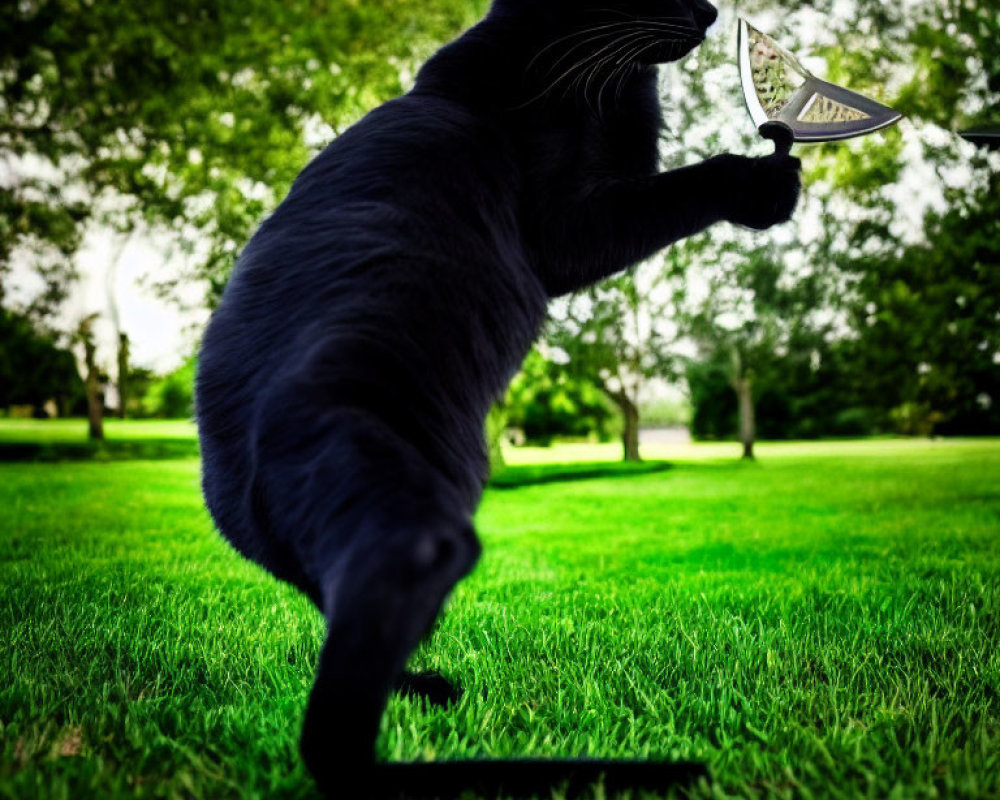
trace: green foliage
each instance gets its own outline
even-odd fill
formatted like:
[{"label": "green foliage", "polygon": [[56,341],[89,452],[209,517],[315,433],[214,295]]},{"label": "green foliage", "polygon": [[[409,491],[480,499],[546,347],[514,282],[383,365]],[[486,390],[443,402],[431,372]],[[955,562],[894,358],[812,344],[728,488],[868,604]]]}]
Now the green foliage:
[{"label": "green foliage", "polygon": [[127,379],[128,391],[126,413],[127,418],[140,418],[147,415],[143,402],[152,384],[160,379],[153,370],[143,367],[132,367],[128,370]]},{"label": "green foliage", "polygon": [[640,417],[645,425],[649,427],[663,427],[686,426],[690,423],[692,410],[689,402],[685,399],[659,399],[643,403],[640,410]]},{"label": "green foliage", "polygon": [[[899,106],[906,114],[934,122],[947,129],[960,125],[997,121],[1000,116],[997,100],[1000,96],[1000,56],[995,45],[1000,39],[1000,20],[995,3],[988,0],[947,1],[949,2],[926,3],[913,10],[911,20],[907,23],[911,78],[902,90],[898,99]],[[965,120],[956,120],[955,111],[964,112]]]},{"label": "green foliage", "polygon": [[[805,165],[805,190],[797,226],[751,237],[722,228],[673,250],[679,266],[692,276],[678,319],[699,346],[698,363],[688,370],[695,399],[695,426],[703,436],[730,436],[736,424],[735,402],[725,397],[725,376],[753,375],[761,436],[807,436],[881,431],[995,433],[1000,393],[999,319],[981,298],[994,297],[1000,236],[996,163],[974,153],[950,132],[968,125],[1000,121],[1000,87],[996,44],[1000,19],[992,2],[922,2],[900,5],[861,0],[848,18],[833,0],[784,3],[775,34],[792,49],[826,59],[825,77],[880,98],[910,117],[897,127],[855,142],[795,148]],[[674,158],[711,148],[708,120],[719,114],[717,130],[727,133],[721,118],[734,107],[711,96],[699,75],[731,62],[731,52],[710,40],[698,52],[698,68],[687,71],[671,119],[679,139]],[[739,13],[766,13],[775,6],[766,0],[743,3]],[[932,209],[919,232],[911,222],[925,208]],[[709,286],[705,302],[690,302],[702,284]],[[822,20],[823,46],[809,47],[816,41],[817,21]]]},{"label": "green foliage", "polygon": [[221,0],[208,5],[190,0],[149,0],[141,4],[89,3],[78,0],[29,0],[0,6],[0,36],[6,44],[0,59],[0,156],[34,159],[22,179],[1,194],[0,277],[14,247],[44,239],[65,256],[78,245],[81,222],[93,214],[122,231],[143,223],[174,230],[178,242],[202,242],[190,255],[192,274],[208,282],[210,298],[218,298],[236,252],[266,212],[281,198],[320,140],[402,89],[401,75],[482,10],[482,0],[432,0],[416,5],[387,0],[359,2],[317,1]]},{"label": "green foliage", "polygon": [[194,415],[194,382],[197,366],[196,359],[192,356],[174,371],[150,383],[142,400],[142,406],[144,415],[169,419],[190,418]]},{"label": "green foliage", "polygon": [[488,453],[490,473],[492,475],[505,466],[505,460],[502,447],[508,426],[508,413],[504,403],[495,403],[488,413],[485,425],[485,437],[488,449]]},{"label": "green foliage", "polygon": [[563,368],[567,374],[599,388],[618,409],[621,421],[623,453],[625,461],[639,461],[640,392],[646,380],[672,374],[674,363],[670,348],[676,342],[660,323],[667,306],[664,294],[667,275],[658,262],[651,262],[611,278],[553,305],[544,335],[547,344],[565,360]]},{"label": "green foliage", "polygon": [[867,402],[894,409],[893,419],[899,429],[907,431],[965,433],[994,433],[1000,431],[1000,323],[996,298],[1000,296],[1000,177],[994,174],[987,185],[978,193],[927,220],[928,241],[871,260],[859,277],[859,292],[866,304],[857,310],[856,326],[860,333],[852,353],[859,380],[864,377]]},{"label": "green foliage", "polygon": [[[775,34],[789,47],[826,60],[826,77],[878,97],[908,114],[905,124],[861,141],[795,149],[806,163],[802,227],[749,236],[723,225],[667,253],[665,264],[616,278],[556,311],[547,337],[554,352],[567,357],[569,378],[602,388],[632,422],[643,380],[677,374],[674,327],[649,322],[675,318],[697,343],[701,361],[754,376],[763,435],[875,430],[1000,431],[996,318],[990,314],[998,246],[995,166],[947,134],[964,126],[1000,121],[1000,22],[993,2],[920,0],[904,4],[859,0],[848,14],[837,0],[783,2]],[[485,11],[486,0],[429,0],[425,3],[233,0],[205,4],[152,0],[139,5],[58,0],[27,0],[0,6],[0,160],[15,176],[0,187],[0,306],[10,307],[8,270],[15,252],[27,258],[43,287],[21,310],[34,320],[52,321],[74,278],[72,259],[85,224],[167,231],[186,254],[186,273],[162,275],[163,290],[191,276],[205,284],[209,306],[217,301],[239,249],[318,147],[370,108],[405,89],[416,65],[439,44]],[[768,150],[745,120],[729,37],[721,31],[680,64],[668,67],[666,163],[673,167],[726,149],[750,153]],[[943,201],[919,237],[900,224],[912,206],[939,192]],[[528,415],[541,427],[567,428],[562,389]],[[744,0],[739,13],[767,15],[778,7],[772,0]],[[684,299],[682,313],[670,315],[663,291]],[[168,412],[155,400],[154,413],[185,413],[177,393]],[[712,305],[699,304],[698,285],[713,286]],[[692,276],[686,288],[673,285],[686,270]],[[732,15],[725,10],[719,28],[731,29]]]},{"label": "green foliage", "polygon": [[[378,741],[378,757],[393,760],[572,755],[699,760],[709,764],[715,786],[696,789],[693,798],[794,796],[885,797],[994,797],[1000,794],[1000,702],[994,689],[1000,672],[1000,551],[997,526],[1000,447],[995,441],[862,443],[761,447],[763,467],[698,459],[652,474],[488,490],[476,523],[486,545],[482,562],[454,593],[441,623],[410,661],[414,669],[438,669],[466,688],[459,705],[444,711],[392,696]],[[0,655],[0,797],[97,797],[317,798],[296,754],[298,729],[323,634],[322,618],[301,595],[246,562],[214,532],[197,491],[198,463],[184,461],[0,466],[0,629],[5,633]]]},{"label": "green foliage", "polygon": [[737,436],[737,398],[733,391],[726,365],[713,360],[692,360],[688,365],[685,375],[692,402],[691,435],[700,440],[732,440]]},{"label": "green foliage", "polygon": [[580,437],[595,437],[602,442],[614,434],[614,411],[605,395],[585,378],[575,375],[534,348],[526,358],[521,370],[514,378],[509,388],[504,405],[508,426],[520,429],[529,443],[548,444],[557,436]]},{"label": "green foliage", "polygon": [[83,387],[72,352],[58,346],[55,337],[39,332],[30,319],[24,315],[0,309],[0,409],[13,405],[30,405],[35,407],[36,413],[41,413],[42,407],[48,400],[55,400],[63,414],[74,408],[83,396]]},{"label": "green foliage", "polygon": [[[883,432],[914,433],[918,431],[892,425],[888,413],[861,404],[842,366],[829,362],[837,357],[837,351],[828,350],[821,356],[822,362],[816,369],[796,363],[794,358],[775,358],[770,368],[755,383],[757,433],[761,439],[771,440],[866,436]],[[737,437],[737,402],[727,366],[712,360],[690,362],[686,374],[694,410],[691,422],[691,432],[696,439],[727,441]]]}]

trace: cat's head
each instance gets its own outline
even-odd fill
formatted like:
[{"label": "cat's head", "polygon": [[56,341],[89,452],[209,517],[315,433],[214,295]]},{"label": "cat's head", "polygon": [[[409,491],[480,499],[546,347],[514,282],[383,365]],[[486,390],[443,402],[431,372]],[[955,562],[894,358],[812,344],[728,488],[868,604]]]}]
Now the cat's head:
[{"label": "cat's head", "polygon": [[715,22],[718,12],[708,0],[494,0],[493,12],[518,17],[522,24],[537,26],[550,55],[565,52],[579,59],[589,54],[618,63],[626,59],[641,64],[662,63],[677,60],[699,45],[705,38],[708,28]]}]

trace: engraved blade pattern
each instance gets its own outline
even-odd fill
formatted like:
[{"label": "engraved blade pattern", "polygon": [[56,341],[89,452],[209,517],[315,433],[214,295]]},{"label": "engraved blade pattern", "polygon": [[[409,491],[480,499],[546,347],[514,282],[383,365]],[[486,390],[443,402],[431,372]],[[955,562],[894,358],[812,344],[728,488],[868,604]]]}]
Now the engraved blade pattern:
[{"label": "engraved blade pattern", "polygon": [[750,60],[754,87],[763,109],[770,119],[776,119],[781,111],[786,107],[797,90],[802,87],[809,75],[794,58],[782,48],[769,36],[747,24],[749,36],[747,42],[750,52]]},{"label": "engraved blade pattern", "polygon": [[813,95],[797,118],[800,122],[815,123],[850,122],[871,119],[870,115],[844,104],[823,96],[818,93]]},{"label": "engraved blade pattern", "polygon": [[768,125],[779,124],[789,129],[795,142],[835,141],[868,134],[898,122],[903,116],[894,110],[860,94],[815,77],[795,56],[780,46],[772,37],[749,24],[745,19],[738,19],[739,44],[738,61],[744,97],[751,117],[758,128]]}]

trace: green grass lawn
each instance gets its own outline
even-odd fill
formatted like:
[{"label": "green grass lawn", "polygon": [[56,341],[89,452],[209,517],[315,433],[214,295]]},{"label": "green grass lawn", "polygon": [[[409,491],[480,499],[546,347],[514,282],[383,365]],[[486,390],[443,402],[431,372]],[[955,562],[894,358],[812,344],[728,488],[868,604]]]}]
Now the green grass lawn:
[{"label": "green grass lawn", "polygon": [[146,460],[188,458],[199,456],[194,422],[181,420],[127,420],[107,419],[104,423],[105,442],[88,441],[88,425],[85,419],[36,420],[0,419],[0,461],[128,460],[141,459]]},{"label": "green grass lawn", "polygon": [[[0,443],[81,443],[86,441],[88,428],[87,420],[76,418],[66,419],[42,420],[0,419]],[[121,420],[110,418],[104,420],[105,436],[112,441],[122,440],[129,441],[142,440],[183,439],[194,440],[196,434],[194,422],[186,420]]]},{"label": "green grass lawn", "polygon": [[[486,552],[476,572],[456,590],[436,635],[414,655],[414,667],[438,669],[466,686],[462,702],[446,711],[401,698],[391,700],[377,748],[388,759],[579,755],[689,759],[707,762],[715,779],[698,797],[998,797],[1000,781],[1000,442],[995,441],[903,441],[764,445],[759,464],[738,463],[736,445],[669,447],[646,454],[674,462],[670,469],[593,477],[594,470],[564,464],[616,456],[616,447],[573,446],[509,454],[525,485],[489,489],[477,519]],[[198,493],[198,462],[191,459],[0,464],[0,798],[157,797],[316,797],[295,753],[298,729],[322,635],[322,621],[305,600],[240,559],[214,534]]]}]

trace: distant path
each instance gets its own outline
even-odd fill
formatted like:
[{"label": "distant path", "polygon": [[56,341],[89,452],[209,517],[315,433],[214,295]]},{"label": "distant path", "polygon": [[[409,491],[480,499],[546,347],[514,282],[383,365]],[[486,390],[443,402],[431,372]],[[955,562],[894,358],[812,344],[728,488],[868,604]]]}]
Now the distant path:
[{"label": "distant path", "polygon": [[640,429],[640,445],[658,445],[681,444],[689,444],[693,441],[688,427],[684,426],[672,426],[674,427],[654,428],[650,428]]}]

